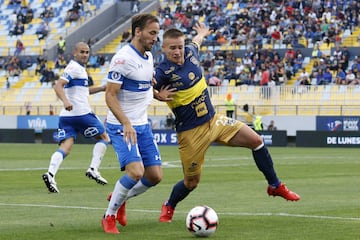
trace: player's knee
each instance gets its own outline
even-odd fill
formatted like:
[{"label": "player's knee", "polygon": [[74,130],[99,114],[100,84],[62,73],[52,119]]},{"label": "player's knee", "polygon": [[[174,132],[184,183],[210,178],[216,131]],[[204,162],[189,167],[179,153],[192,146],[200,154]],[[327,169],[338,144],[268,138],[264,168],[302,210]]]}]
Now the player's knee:
[{"label": "player's knee", "polygon": [[150,180],[150,181],[152,184],[154,186],[161,182],[162,178],[162,176],[158,175],[157,176],[153,176]]},{"label": "player's knee", "polygon": [[200,179],[198,178],[188,178],[190,179],[185,179],[184,181],[184,185],[190,190],[194,190],[198,185],[200,181]]},{"label": "player's knee", "polygon": [[263,144],[263,140],[261,136],[256,136],[258,137],[254,138],[251,145],[252,145],[252,149],[254,149],[258,147]]}]

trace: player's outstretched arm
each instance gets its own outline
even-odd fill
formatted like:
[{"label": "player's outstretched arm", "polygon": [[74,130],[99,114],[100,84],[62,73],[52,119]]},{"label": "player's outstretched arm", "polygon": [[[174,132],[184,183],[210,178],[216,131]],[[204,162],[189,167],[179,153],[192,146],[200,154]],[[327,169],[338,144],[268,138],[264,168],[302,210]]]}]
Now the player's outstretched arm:
[{"label": "player's outstretched arm", "polygon": [[93,86],[89,88],[89,94],[95,94],[102,91],[106,91],[106,85],[101,85],[103,86]]}]

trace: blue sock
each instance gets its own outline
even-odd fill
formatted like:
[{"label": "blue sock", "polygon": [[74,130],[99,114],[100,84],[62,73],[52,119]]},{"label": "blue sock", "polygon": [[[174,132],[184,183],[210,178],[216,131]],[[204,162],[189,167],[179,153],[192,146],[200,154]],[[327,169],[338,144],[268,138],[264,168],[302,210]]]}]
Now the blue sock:
[{"label": "blue sock", "polygon": [[253,157],[258,168],[264,175],[269,185],[274,186],[272,187],[277,187],[280,185],[280,181],[277,176],[275,170],[273,166],[273,162],[271,157],[266,146],[264,144],[260,149],[254,150],[252,151],[253,155]]},{"label": "blue sock", "polygon": [[126,174],[124,175],[122,175],[124,176],[120,178],[119,181],[123,187],[124,186],[127,189],[131,189],[137,182],[137,181],[133,179]]},{"label": "blue sock", "polygon": [[175,209],[177,203],[181,201],[188,196],[188,194],[193,190],[189,190],[184,184],[184,180],[182,180],[175,184],[174,186],[169,199],[167,203],[167,205],[169,205]]}]

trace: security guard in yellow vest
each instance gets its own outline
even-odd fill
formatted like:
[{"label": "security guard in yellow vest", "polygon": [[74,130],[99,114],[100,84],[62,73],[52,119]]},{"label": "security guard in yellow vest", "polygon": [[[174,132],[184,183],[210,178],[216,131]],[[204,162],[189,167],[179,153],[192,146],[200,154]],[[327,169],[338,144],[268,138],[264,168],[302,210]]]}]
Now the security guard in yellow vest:
[{"label": "security guard in yellow vest", "polygon": [[227,117],[232,118],[233,118],[233,114],[235,110],[235,104],[233,100],[231,92],[230,94],[229,92],[226,96],[225,103],[226,109],[226,113]]},{"label": "security guard in yellow vest", "polygon": [[257,131],[261,131],[263,130],[262,117],[260,116],[256,116],[256,117],[253,123],[254,127],[254,130]]},{"label": "security guard in yellow vest", "polygon": [[62,36],[60,36],[57,46],[57,50],[58,54],[63,54],[65,52],[66,48],[66,43],[65,38],[64,40]]}]

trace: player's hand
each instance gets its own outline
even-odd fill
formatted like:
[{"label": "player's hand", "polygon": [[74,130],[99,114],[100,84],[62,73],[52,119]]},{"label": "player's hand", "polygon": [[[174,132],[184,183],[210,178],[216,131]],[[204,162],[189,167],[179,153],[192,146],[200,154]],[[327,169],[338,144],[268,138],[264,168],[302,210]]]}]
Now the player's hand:
[{"label": "player's hand", "polygon": [[203,23],[196,23],[193,27],[193,31],[194,30],[198,33],[196,34],[203,36],[201,37],[205,37],[209,35],[214,31],[209,28]]},{"label": "player's hand", "polygon": [[151,83],[152,86],[156,85],[157,83],[156,79],[153,77]]},{"label": "player's hand", "polygon": [[132,145],[137,144],[137,137],[135,129],[134,129],[130,123],[128,124],[123,124],[123,138],[126,144],[130,144]]},{"label": "player's hand", "polygon": [[170,88],[170,85],[166,85],[168,86],[162,86],[160,90],[157,95],[158,99],[158,100],[163,101],[172,101],[173,99],[173,97],[176,93],[177,88]]},{"label": "player's hand", "polygon": [[65,110],[69,111],[73,110],[73,106],[71,102],[67,101],[66,102],[65,100],[64,105]]}]

